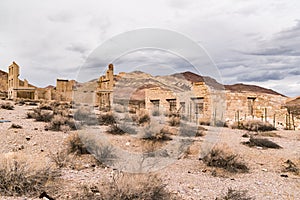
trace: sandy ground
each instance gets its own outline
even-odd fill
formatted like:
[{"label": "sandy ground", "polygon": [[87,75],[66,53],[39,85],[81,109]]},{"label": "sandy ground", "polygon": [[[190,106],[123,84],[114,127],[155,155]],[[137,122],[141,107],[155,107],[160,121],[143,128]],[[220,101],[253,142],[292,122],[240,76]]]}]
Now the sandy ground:
[{"label": "sandy ground", "polygon": [[[199,160],[199,150],[205,138],[195,138],[195,141],[190,148],[190,154],[180,158],[173,163],[156,172],[167,185],[167,189],[173,193],[177,194],[184,199],[214,199],[227,192],[228,188],[248,191],[248,195],[256,199],[300,199],[300,176],[290,173],[282,172],[284,162],[289,159],[296,163],[300,166],[300,131],[276,131],[276,133],[282,137],[267,137],[284,148],[280,149],[271,149],[251,148],[240,143],[249,139],[241,137],[246,131],[221,128],[218,134],[218,143],[223,145],[230,149],[235,153],[239,154],[241,159],[251,168],[249,173],[241,174],[237,173],[233,174],[221,172],[213,173],[214,169],[207,167],[203,162]],[[0,109],[0,119],[9,120],[12,122],[0,123],[0,153],[2,158],[11,156],[15,151],[23,159],[34,166],[43,165],[52,165],[48,155],[56,152],[64,146],[63,142],[71,132],[64,132],[44,131],[45,122],[36,122],[32,119],[26,119],[26,113],[35,106],[21,106],[15,105],[15,110],[8,110]],[[62,170],[62,179],[70,185],[96,183],[104,178],[108,178],[111,174],[113,170],[111,168],[93,167],[83,161],[81,170],[74,170],[67,168]],[[121,148],[135,151],[143,144],[136,139],[129,135],[119,136],[106,136]],[[10,129],[11,123],[21,125],[23,129]],[[19,198],[9,197],[2,197],[2,199],[31,199],[24,197]],[[66,198],[67,194],[59,196],[60,200]],[[282,174],[288,175],[288,177],[281,177]]]}]

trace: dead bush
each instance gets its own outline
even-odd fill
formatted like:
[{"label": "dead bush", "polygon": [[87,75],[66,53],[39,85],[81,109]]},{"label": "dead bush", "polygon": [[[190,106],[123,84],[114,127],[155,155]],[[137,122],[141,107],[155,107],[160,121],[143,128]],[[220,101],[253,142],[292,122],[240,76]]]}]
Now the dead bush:
[{"label": "dead bush", "polygon": [[152,112],[152,116],[160,116],[160,113],[158,109],[154,109]]},{"label": "dead bush", "polygon": [[37,170],[31,169],[28,164],[19,162],[15,160],[7,160],[6,163],[1,162],[0,167],[0,194],[6,196],[21,196],[25,195],[32,196],[36,196],[48,188],[47,183],[60,175],[57,172],[52,170],[49,168],[45,168]]},{"label": "dead bush", "polygon": [[138,123],[141,125],[145,124],[150,123],[150,119],[151,120],[149,115],[147,114],[143,114],[140,116],[138,116]]},{"label": "dead bush", "polygon": [[278,149],[283,148],[277,144],[276,143],[264,138],[256,138],[251,136],[249,141],[245,142],[242,143],[251,147],[256,146],[266,148],[271,148]]},{"label": "dead bush", "polygon": [[78,133],[73,133],[69,135],[65,142],[67,146],[67,151],[69,154],[72,153],[77,154],[75,155],[89,154],[89,152],[86,147],[84,143],[82,142],[80,137],[79,137]]},{"label": "dead bush", "polygon": [[50,152],[49,157],[56,165],[59,168],[69,167],[73,165],[72,160],[73,162],[74,156],[74,154],[68,154],[68,152],[63,150],[61,150],[55,153]]},{"label": "dead bush", "polygon": [[228,189],[228,190],[226,194],[222,197],[218,198],[215,199],[218,200],[253,200],[253,198],[248,196],[247,195],[247,191],[245,190],[236,190],[229,188]]},{"label": "dead bush", "polygon": [[116,121],[113,115],[111,114],[113,113],[106,113],[108,114],[104,114],[100,115],[100,117],[98,119],[100,125],[112,125],[116,123]]},{"label": "dead bush", "polygon": [[46,127],[47,130],[57,131],[61,131],[76,130],[76,125],[74,120],[63,116],[61,115],[54,115],[50,122]]},{"label": "dead bush", "polygon": [[30,119],[32,118],[36,120],[37,121],[50,122],[53,117],[53,112],[51,111],[44,110],[38,109],[34,109],[33,112],[28,112],[27,114],[27,118]]},{"label": "dead bush", "polygon": [[169,125],[172,126],[179,126],[180,124],[180,117],[171,117],[169,120]]},{"label": "dead bush", "polygon": [[23,127],[21,125],[15,124],[13,123],[10,127],[10,129],[22,129]]},{"label": "dead bush", "polygon": [[53,110],[53,107],[51,105],[44,103],[41,104],[37,107],[42,110]]},{"label": "dead bush", "polygon": [[166,184],[163,184],[162,180],[157,177],[158,176],[143,174],[125,174],[116,178],[114,177],[112,182],[104,184],[102,187],[98,188],[101,197],[100,199],[122,200],[127,199],[141,200],[148,199],[146,200],[169,199],[173,199],[171,193],[166,190]]},{"label": "dead bush", "polygon": [[300,174],[300,170],[295,163],[294,163],[290,160],[286,160],[288,161],[284,162],[284,169],[281,171],[286,172],[290,172],[296,174],[294,175],[298,175]]},{"label": "dead bush", "polygon": [[159,141],[168,141],[173,139],[169,136],[169,132],[165,130],[167,129],[157,127],[150,126],[146,128],[144,133],[142,137],[142,139],[146,140]]},{"label": "dead bush", "polygon": [[112,165],[117,158],[118,158],[115,153],[114,150],[113,146],[109,145],[103,145],[105,144],[97,145],[93,144],[95,145],[90,145],[90,148],[94,149],[92,151],[95,156],[95,157],[99,162],[100,163],[104,165]]},{"label": "dead bush", "polygon": [[125,134],[125,131],[121,128],[120,128],[118,124],[114,123],[116,124],[110,125],[110,126],[108,130],[106,131],[109,133],[115,135],[121,135]]},{"label": "dead bush", "polygon": [[239,129],[251,131],[262,132],[276,130],[276,128],[271,124],[267,122],[263,122],[258,120],[252,120],[250,121],[244,121],[236,122],[231,125],[231,128],[235,129]]},{"label": "dead bush", "polygon": [[1,106],[2,109],[11,110],[15,109],[14,108],[13,104],[12,104],[8,102],[4,103],[2,103]]},{"label": "dead bush", "polygon": [[227,170],[228,172],[235,173],[239,172],[244,173],[248,172],[250,170],[249,169],[244,162],[239,161],[239,156],[223,150],[222,151],[221,147],[215,147],[203,158],[204,164],[205,162],[208,166],[220,168]]}]

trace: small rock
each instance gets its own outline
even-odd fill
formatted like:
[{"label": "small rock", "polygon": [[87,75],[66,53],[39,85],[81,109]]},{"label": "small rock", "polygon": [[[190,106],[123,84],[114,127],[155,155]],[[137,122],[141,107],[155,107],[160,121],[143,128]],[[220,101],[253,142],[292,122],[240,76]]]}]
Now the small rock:
[{"label": "small rock", "polygon": [[26,140],[28,141],[32,138],[30,136],[26,136]]},{"label": "small rock", "polygon": [[262,171],[267,172],[268,170],[264,168],[263,167]]},{"label": "small rock", "polygon": [[287,178],[289,176],[285,174],[282,174],[279,176]]},{"label": "small rock", "polygon": [[130,142],[126,142],[126,144],[124,145],[129,146],[130,144]]},{"label": "small rock", "polygon": [[34,128],[34,130],[38,130],[38,128]]}]

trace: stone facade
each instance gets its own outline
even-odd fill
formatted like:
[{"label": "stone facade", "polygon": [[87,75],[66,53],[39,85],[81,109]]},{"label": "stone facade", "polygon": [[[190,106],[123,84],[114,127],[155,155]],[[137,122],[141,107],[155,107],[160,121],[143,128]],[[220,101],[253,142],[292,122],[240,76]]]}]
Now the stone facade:
[{"label": "stone facade", "polygon": [[23,81],[19,79],[20,71],[20,67],[14,61],[8,68],[8,73],[1,71],[0,83],[1,83],[0,91],[3,92],[2,90],[6,91],[8,99],[12,99],[15,100],[19,98],[37,100],[47,100],[68,101],[72,101],[73,95],[73,91],[75,84],[75,80],[69,80],[57,79],[56,86],[57,87],[38,88],[28,83],[26,79]]},{"label": "stone facade", "polygon": [[113,64],[109,64],[108,69],[105,74],[105,75],[100,77],[97,83],[98,83],[97,89],[96,92],[96,106],[99,106],[99,109],[102,110],[110,110],[112,105],[112,95],[114,84],[114,68]]},{"label": "stone facade", "polygon": [[9,66],[8,79],[8,99],[14,99],[21,98],[34,99],[34,95],[36,87],[30,85],[26,79],[23,81],[19,80],[20,71],[20,67],[14,62]]}]

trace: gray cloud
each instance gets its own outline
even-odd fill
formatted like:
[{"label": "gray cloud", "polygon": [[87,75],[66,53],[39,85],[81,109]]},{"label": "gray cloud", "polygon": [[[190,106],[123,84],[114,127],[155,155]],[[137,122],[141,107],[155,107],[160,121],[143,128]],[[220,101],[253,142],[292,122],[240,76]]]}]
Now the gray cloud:
[{"label": "gray cloud", "polygon": [[279,72],[270,72],[266,71],[264,72],[258,72],[260,73],[255,72],[244,74],[237,76],[237,80],[240,81],[245,82],[264,82],[270,80],[281,80],[285,78],[287,76],[283,73]]}]

